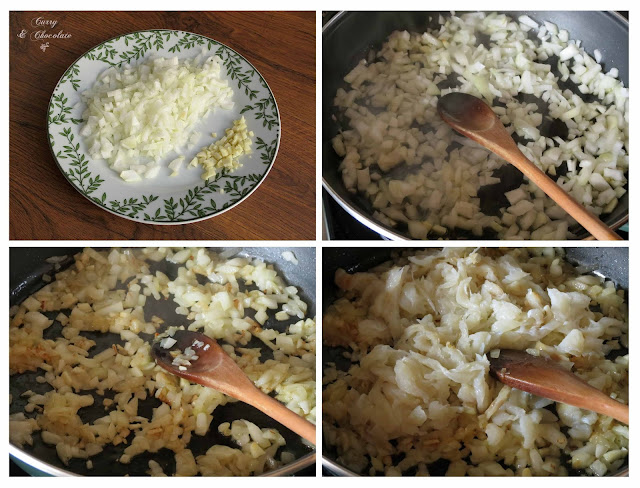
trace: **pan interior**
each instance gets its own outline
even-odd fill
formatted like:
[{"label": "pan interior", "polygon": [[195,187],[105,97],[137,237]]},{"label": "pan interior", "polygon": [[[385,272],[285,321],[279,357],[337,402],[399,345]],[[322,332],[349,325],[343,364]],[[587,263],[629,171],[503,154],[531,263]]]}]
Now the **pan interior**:
[{"label": "pan interior", "polygon": [[[153,459],[161,465],[165,473],[170,474],[175,470],[174,452],[164,448],[156,453],[146,452],[132,458],[131,464],[123,464],[117,461],[126,446],[105,445],[102,453],[92,459],[94,469],[87,469],[86,460],[73,458],[66,467],[57,456],[55,448],[43,443],[38,433],[33,433],[34,445],[22,448],[24,452],[51,466],[69,473],[86,476],[146,476],[149,470],[148,461]],[[73,264],[72,256],[82,250],[77,248],[12,248],[10,256],[10,305],[18,304],[47,283],[42,280],[43,274],[54,275],[58,269],[65,269]],[[313,463],[313,457],[309,456],[314,450],[305,445],[300,437],[257,409],[241,402],[233,401],[216,408],[211,427],[205,436],[194,435],[189,445],[195,457],[205,453],[210,446],[217,444],[238,448],[230,438],[219,433],[215,425],[239,419],[246,419],[264,428],[277,429],[286,440],[285,448],[296,456],[296,465],[301,469]],[[279,275],[284,277],[286,282],[299,288],[301,297],[309,306],[307,317],[315,317],[315,249],[311,248],[227,248],[234,255],[245,257],[256,257],[273,264]],[[43,394],[53,388],[47,383],[38,383],[35,378],[43,373],[39,370],[10,376],[9,387],[13,400],[10,406],[10,414],[23,412],[28,399],[19,396],[28,389]],[[153,315],[164,318],[163,327],[189,325],[186,316],[175,314],[176,304],[171,300],[156,300],[150,295],[145,306],[145,319],[150,320]],[[93,394],[95,401],[93,405],[80,409],[79,414],[84,423],[90,422],[109,413],[102,405],[103,398],[112,398],[115,392],[107,390],[103,397],[91,390],[81,394]],[[118,334],[109,333],[81,332],[82,335],[96,342],[96,346],[90,350],[90,356],[114,344],[125,345]],[[139,403],[139,415],[150,418],[154,408],[161,405],[160,401],[152,396]],[[151,272],[160,271],[172,278],[176,277],[178,265],[163,261],[151,265]],[[61,324],[54,319],[58,311],[44,314],[55,322],[45,332],[44,339],[59,337],[62,329]],[[246,347],[261,349],[261,361],[273,358],[273,353],[265,344],[253,337]],[[278,321],[270,316],[264,327],[283,331],[298,320]],[[294,252],[300,263],[296,266],[282,257],[284,250]],[[58,265],[45,262],[52,256],[66,256]],[[286,464],[278,470],[291,474]],[[152,336],[140,334],[144,339],[153,340]],[[133,434],[127,440],[129,444],[133,438]],[[214,248],[218,252],[225,248]]]},{"label": "pan interior", "polygon": [[[425,248],[375,248],[371,247],[345,248],[332,247],[323,249],[323,275],[322,279],[323,313],[339,296],[339,291],[334,282],[335,271],[342,268],[350,274],[363,272],[404,255],[408,255]],[[629,272],[629,257],[628,248],[595,247],[564,248],[567,261],[584,273],[604,277],[614,282],[617,288],[625,291],[625,300],[628,304]],[[339,370],[346,371],[353,365],[343,354],[347,351],[343,348],[325,346],[323,342],[322,351],[322,375],[330,362],[334,363]],[[335,447],[322,442],[323,463],[330,471],[338,475],[359,476],[340,464],[336,460],[338,456]],[[449,463],[439,461],[429,466],[430,475],[443,476]],[[628,464],[626,464],[614,476],[628,476]],[[629,353],[627,349],[612,352],[611,357]],[[580,475],[580,472],[572,471],[572,475]]]},{"label": "pan interior", "polygon": [[[323,165],[322,173],[324,185],[341,206],[364,224],[392,239],[412,239],[405,224],[400,222],[396,228],[389,227],[373,218],[374,207],[365,195],[353,194],[346,190],[338,167],[341,159],[334,151],[331,141],[340,130],[345,128],[345,118],[332,106],[337,89],[346,86],[342,78],[353,69],[360,60],[366,58],[377,51],[389,34],[396,30],[407,30],[411,32],[422,32],[440,27],[437,21],[439,15],[448,16],[449,12],[342,12],[328,23],[323,32],[323,132],[322,143]],[[603,62],[605,71],[615,66],[620,72],[620,78],[628,88],[628,23],[617,14],[605,12],[580,11],[576,12],[550,11],[509,11],[502,12],[514,18],[526,14],[537,22],[550,21],[569,31],[571,38],[580,40],[587,51],[592,53],[596,48],[603,53]],[[499,209],[509,205],[504,193],[517,188],[522,184],[523,176],[515,167],[507,164],[494,171],[493,176],[501,179],[500,183],[485,186],[480,189],[478,195],[481,201],[481,211],[487,215],[499,215]],[[610,226],[619,226],[628,219],[628,191],[620,199],[614,211],[604,217],[603,221]],[[482,236],[475,236],[469,231],[457,228],[446,232],[444,239],[496,239],[496,233],[486,228]],[[545,119],[540,127],[541,134],[548,137],[563,136],[567,129],[563,122]],[[548,104],[533,95],[520,94],[517,98],[519,102],[536,103],[543,114],[548,113]],[[412,170],[402,163],[388,175],[401,179]],[[580,93],[576,84],[569,80],[559,85],[561,89],[569,89],[587,101],[593,101]],[[578,224],[569,227],[578,240],[591,235]],[[548,61],[554,74],[558,75],[557,56],[552,56]],[[552,178],[556,180],[567,172],[567,165],[563,163]],[[515,136],[516,142],[527,143],[525,139]],[[460,147],[457,143],[453,143],[447,151]],[[536,38],[531,30],[530,37]]]}]

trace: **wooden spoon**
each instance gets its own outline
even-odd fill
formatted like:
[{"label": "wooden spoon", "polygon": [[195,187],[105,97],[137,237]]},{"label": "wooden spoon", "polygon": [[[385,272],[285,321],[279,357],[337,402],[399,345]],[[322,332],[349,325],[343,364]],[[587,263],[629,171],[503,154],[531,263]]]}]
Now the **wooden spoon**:
[{"label": "wooden spoon", "polygon": [[[283,404],[258,389],[233,360],[214,340],[203,334],[179,329],[172,337],[177,341],[171,348],[163,348],[157,340],[152,346],[151,353],[157,364],[171,373],[195,383],[212,388],[255,407],[315,445],[316,441],[316,430],[315,425],[290,410]],[[191,347],[199,358],[191,361],[191,366],[184,366],[186,370],[180,370],[178,365],[171,364],[175,360],[170,351],[183,352],[187,347]],[[205,344],[199,347],[193,345],[196,340]]]},{"label": "wooden spoon", "polygon": [[629,424],[629,406],[613,399],[587,383],[574,374],[562,367],[556,362],[546,358],[533,356],[523,351],[502,349],[498,358],[489,358],[491,372],[498,380],[507,385],[536,395],[612,417],[626,424]]},{"label": "wooden spoon", "polygon": [[525,175],[595,237],[599,240],[623,240],[620,237],[561,188],[548,176],[525,157],[491,108],[479,98],[464,93],[454,92],[440,98],[437,105],[438,112],[443,120],[455,130],[465,136],[477,142],[512,164]]}]

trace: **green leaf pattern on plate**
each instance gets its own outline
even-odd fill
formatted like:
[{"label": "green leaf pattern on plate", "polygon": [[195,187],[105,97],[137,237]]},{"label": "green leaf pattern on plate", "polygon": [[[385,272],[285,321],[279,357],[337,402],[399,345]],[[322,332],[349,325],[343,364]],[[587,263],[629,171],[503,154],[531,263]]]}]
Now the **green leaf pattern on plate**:
[{"label": "green leaf pattern on plate", "polygon": [[74,142],[74,135],[69,128],[65,128],[60,134],[66,137],[68,144],[63,147],[63,151],[59,152],[57,156],[61,159],[71,159],[67,173],[68,178],[73,182],[75,182],[84,195],[90,195],[99,188],[104,181],[99,175],[92,177],[91,173],[88,169],[89,160],[83,154],[79,152],[80,144]]},{"label": "green leaf pattern on plate", "polygon": [[112,45],[113,41],[108,41],[92,51],[86,54],[85,57],[90,60],[95,60],[105,62],[110,65],[115,65],[116,61],[117,50]]},{"label": "green leaf pattern on plate", "polygon": [[[135,220],[157,223],[188,222],[210,217],[231,207],[250,194],[265,177],[275,159],[280,135],[280,120],[274,97],[261,75],[240,55],[228,47],[206,37],[186,32],[162,30],[131,33],[109,40],[94,48],[76,61],[62,77],[53,93],[48,110],[49,139],[55,159],[67,178],[77,190],[94,203],[116,214]],[[83,81],[82,74],[87,62],[117,67],[127,63],[135,63],[150,53],[170,56],[192,50],[188,55],[196,55],[203,48],[220,57],[230,83],[237,90],[234,99],[239,110],[235,115],[246,114],[250,129],[256,132],[254,139],[254,155],[259,154],[258,158],[243,161],[247,170],[243,174],[222,172],[207,182],[202,181],[186,190],[145,192],[141,189],[134,189],[111,175],[107,178],[99,172],[111,170],[91,160],[82,152],[79,135],[82,119],[72,117],[73,106],[79,99],[77,93],[82,82],[87,88],[95,78]],[[53,151],[56,143],[63,144],[63,150]],[[71,104],[68,99],[74,96],[77,100]],[[93,64],[90,69],[96,71]]]},{"label": "green leaf pattern on plate", "polygon": [[212,41],[208,40],[206,41],[200,36],[189,33],[185,33],[178,41],[175,45],[169,48],[169,52],[173,53],[180,52],[184,49],[190,49],[196,46],[204,46],[206,43],[208,46],[207,50],[210,50],[213,44]]},{"label": "green leaf pattern on plate", "polygon": [[[132,218],[142,211],[151,203],[157,200],[159,196],[150,195],[148,196],[143,196],[141,201],[137,198],[133,198],[125,199],[121,202],[117,201],[110,201],[109,205],[112,211],[122,214],[126,214],[127,216]],[[103,197],[106,201],[106,194],[103,194]],[[100,203],[104,203],[103,199]]]},{"label": "green leaf pattern on plate", "polygon": [[[52,96],[52,102],[49,107],[48,118],[49,124],[61,125],[70,122],[74,124],[79,124],[83,119],[69,118],[68,121],[66,117],[71,113],[73,107],[67,106],[68,98],[62,93]],[[55,111],[57,114],[53,115]]]},{"label": "green leaf pattern on plate", "polygon": [[252,78],[256,73],[255,69],[252,67],[243,71],[243,66],[247,66],[242,57],[234,51],[223,45],[219,45],[215,53],[219,58],[223,60],[223,66],[227,69],[227,74],[231,79],[236,81],[238,89],[244,89],[244,93],[252,100],[256,98],[259,91],[251,88],[250,83]]},{"label": "green leaf pattern on plate", "polygon": [[256,149],[261,151],[260,158],[263,163],[268,165],[275,158],[276,148],[276,140],[272,141],[268,144],[259,137],[256,137]]},{"label": "green leaf pattern on plate", "polygon": [[71,83],[72,86],[75,91],[78,89],[80,80],[77,78],[79,75],[79,68],[74,64],[65,74],[61,80],[60,84],[67,82]]}]

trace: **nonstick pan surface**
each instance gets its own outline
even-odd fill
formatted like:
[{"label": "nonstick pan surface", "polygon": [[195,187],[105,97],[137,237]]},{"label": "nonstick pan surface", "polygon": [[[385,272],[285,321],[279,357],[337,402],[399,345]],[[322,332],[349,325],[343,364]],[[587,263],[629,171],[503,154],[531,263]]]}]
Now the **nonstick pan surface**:
[{"label": "nonstick pan surface", "polygon": [[[103,452],[92,458],[93,469],[87,470],[85,460],[71,459],[69,466],[64,466],[58,457],[54,448],[43,443],[38,433],[33,433],[34,445],[21,448],[10,444],[9,449],[11,456],[26,466],[31,474],[62,476],[78,475],[91,476],[147,476],[149,459],[156,460],[167,474],[173,473],[175,468],[174,452],[167,449],[152,454],[147,452],[133,458],[131,463],[127,465],[116,462],[125,446],[105,446]],[[268,473],[264,476],[291,475],[315,463],[315,451],[304,444],[300,437],[258,410],[241,402],[231,402],[216,408],[211,428],[206,436],[194,436],[189,446],[195,456],[205,453],[211,445],[220,444],[236,447],[228,438],[218,433],[216,428],[219,423],[245,419],[255,423],[262,428],[276,428],[286,440],[285,448],[296,456],[296,461]],[[315,317],[316,284],[315,279],[315,248],[274,248],[233,248],[235,255],[260,258],[266,262],[271,263],[288,284],[297,286],[300,296],[308,305],[307,317]],[[69,256],[60,264],[63,269],[73,264],[73,256],[82,250],[78,248],[11,248],[10,253],[10,306],[18,304],[45,284],[41,279],[44,274],[55,275],[54,264],[44,261],[51,256]],[[36,383],[35,378],[42,372],[30,373],[11,375],[9,383],[13,401],[10,407],[10,413],[22,412],[27,400],[19,395],[29,389],[37,393],[43,393],[51,389],[50,385]],[[176,304],[171,300],[156,301],[148,296],[145,314],[158,316],[164,319],[166,325],[188,325],[186,318],[175,313]],[[118,334],[81,333],[97,342],[95,349],[99,351],[115,343],[123,344]],[[106,413],[101,401],[96,401],[93,406],[82,408],[81,417],[85,422],[102,416]],[[173,278],[178,266],[165,261],[151,265],[152,272],[158,269]],[[152,398],[140,403],[140,415],[151,417],[152,408],[160,406],[160,401]],[[253,339],[246,347],[261,348],[263,361],[272,357],[271,351],[258,340]],[[295,320],[279,322],[271,317],[264,326],[282,330]],[[284,250],[293,251],[299,262],[297,266],[282,257]],[[59,323],[54,323],[45,333],[45,338],[50,334],[54,337],[58,336],[61,328]],[[231,248],[210,248],[216,252]],[[57,312],[53,312],[50,318],[54,318]]]},{"label": "nonstick pan surface", "polygon": [[[344,86],[343,78],[373,48],[377,50],[394,30],[405,30],[420,32],[436,27],[438,15],[448,16],[450,12],[341,12],[326,23],[323,32],[322,138],[322,167],[323,185],[336,201],[353,217],[382,236],[394,240],[411,239],[406,229],[387,227],[373,218],[373,208],[366,197],[349,193],[344,186],[338,167],[341,159],[332,148],[331,141],[340,129],[339,115],[332,106],[337,89]],[[629,23],[621,15],[613,12],[591,11],[509,11],[504,13],[514,18],[526,14],[538,22],[549,21],[570,32],[570,38],[584,41],[582,45],[591,55],[596,48],[600,50],[605,71],[617,67],[625,87],[629,87]],[[502,178],[502,183],[484,188],[480,195],[482,209],[488,214],[494,214],[500,206],[506,206],[504,192],[518,187],[522,181],[522,176],[515,167],[507,164],[493,175]],[[604,223],[616,229],[628,220],[629,204],[627,192],[612,213],[605,216]],[[457,229],[446,233],[445,239],[478,239],[466,231]],[[580,239],[591,236],[581,227],[577,225],[569,229]],[[485,230],[484,239],[496,239],[495,234]],[[557,73],[556,62],[551,57],[552,70]],[[568,82],[573,91],[579,94],[575,86]],[[544,107],[538,99],[526,101],[535,101]]]},{"label": "nonstick pan surface", "polygon": [[[337,269],[341,268],[350,273],[366,271],[389,260],[394,256],[414,248],[360,248],[356,247],[348,248],[340,248],[332,247],[323,249],[322,261],[323,265],[322,288],[323,305],[322,314],[339,297],[338,290],[334,282],[334,276]],[[586,272],[605,277],[613,281],[618,288],[625,290],[628,304],[629,270],[629,261],[628,248],[598,247],[580,247],[578,248],[565,248],[567,260],[575,266],[581,266]],[[344,476],[360,476],[341,465],[336,460],[337,456],[334,446],[323,444],[322,448],[323,458],[323,467],[335,475]],[[335,363],[338,369],[347,370],[351,364],[349,360],[344,358],[342,348],[326,347],[323,342],[322,351],[322,373],[326,368],[329,362]],[[429,467],[433,475],[442,475],[446,470],[446,465]],[[612,476],[628,476],[628,464]]]}]

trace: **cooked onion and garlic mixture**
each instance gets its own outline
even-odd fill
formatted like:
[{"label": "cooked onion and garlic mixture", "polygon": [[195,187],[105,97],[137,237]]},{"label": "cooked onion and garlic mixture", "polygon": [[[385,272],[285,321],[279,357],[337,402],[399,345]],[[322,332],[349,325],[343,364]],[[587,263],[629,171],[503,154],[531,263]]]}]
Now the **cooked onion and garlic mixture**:
[{"label": "cooked onion and garlic mixture", "polygon": [[[106,159],[111,168],[120,174],[121,178],[129,182],[156,177],[161,169],[160,161],[172,152],[180,152],[182,146],[194,147],[201,135],[192,131],[197,124],[218,108],[233,109],[233,90],[221,74],[221,59],[209,56],[204,51],[193,59],[165,58],[153,58],[134,66],[126,65],[120,68],[112,67],[102,73],[91,89],[84,91],[80,96],[87,106],[83,114],[85,124],[81,131],[92,159]],[[178,157],[171,162],[169,167],[175,175],[182,159]]]},{"label": "cooked onion and garlic mixture", "polygon": [[[436,107],[439,97],[456,90],[484,98],[515,138],[523,153],[596,216],[611,213],[626,190],[628,162],[628,91],[619,79],[616,67],[605,73],[597,49],[591,57],[567,31],[549,22],[538,24],[525,15],[515,20],[503,14],[470,13],[438,18],[439,28],[420,33],[393,32],[378,52],[373,51],[344,77],[347,87],[338,89],[334,102],[344,129],[333,140],[333,147],[342,160],[340,167],[344,184],[350,192],[364,195],[372,204],[375,219],[388,226],[401,228],[413,239],[436,238],[462,232],[475,236],[494,234],[501,239],[563,239],[574,236],[568,229],[575,221],[526,178],[521,183],[499,185],[505,161],[470,140],[458,135],[438,117]],[[496,208],[482,205],[483,190],[487,199],[500,201]]]},{"label": "cooked onion and garlic mixture", "polygon": [[[262,391],[269,393],[299,415],[315,423],[315,320],[306,317],[307,306],[300,298],[296,287],[287,285],[271,266],[258,259],[235,257],[228,259],[207,249],[182,249],[161,248],[100,251],[86,249],[75,257],[75,266],[58,273],[55,279],[11,310],[10,339],[10,372],[15,385],[23,372],[37,372],[38,393],[28,390],[20,395],[28,399],[24,411],[10,415],[10,441],[20,447],[41,441],[54,447],[65,465],[74,458],[89,459],[114,446],[120,449],[119,463],[129,464],[138,455],[170,449],[175,455],[176,475],[249,475],[271,470],[296,458],[277,429],[263,428],[243,418],[224,423],[216,418],[216,408],[236,401],[218,391],[182,380],[157,366],[150,355],[151,343],[164,326],[162,317],[152,315],[163,303],[170,304],[188,329],[200,331],[215,339]],[[284,332],[262,327],[275,311],[295,320]],[[226,437],[226,444],[209,444],[202,450],[202,441],[210,430]],[[104,405],[102,415],[87,420],[82,407]],[[149,461],[149,474],[164,474],[158,458]],[[260,347],[247,343],[256,338],[272,353],[272,358],[263,358]],[[200,453],[189,443],[199,437]]]},{"label": "cooked onion and garlic mixture", "polygon": [[344,348],[350,365],[343,369],[331,362],[324,371],[323,414],[324,442],[336,449],[338,462],[361,474],[428,474],[438,466],[449,475],[564,475],[574,472],[601,476],[615,471],[625,463],[628,455],[629,427],[605,416],[535,396],[503,385],[490,377],[488,355],[503,348],[525,350],[531,354],[552,357],[593,386],[620,401],[628,403],[627,311],[623,293],[610,281],[581,272],[564,260],[562,251],[550,249],[472,250],[450,248],[417,252],[365,272],[349,274],[340,269],[334,278],[343,295],[328,308],[323,318],[323,342],[327,346]]}]

